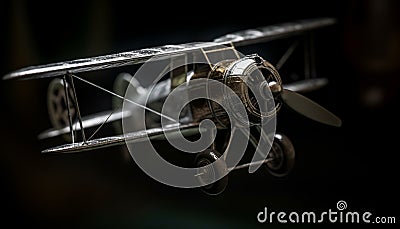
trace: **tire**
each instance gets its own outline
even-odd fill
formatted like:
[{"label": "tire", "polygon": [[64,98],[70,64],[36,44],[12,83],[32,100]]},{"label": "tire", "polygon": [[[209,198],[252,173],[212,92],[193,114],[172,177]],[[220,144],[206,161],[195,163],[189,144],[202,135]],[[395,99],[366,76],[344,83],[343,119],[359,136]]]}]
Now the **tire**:
[{"label": "tire", "polygon": [[[221,174],[226,174],[227,168],[226,163],[222,160],[218,160],[216,167],[206,166],[211,164],[216,161],[221,155],[217,150],[208,149],[196,155],[195,164],[196,168],[199,168],[199,174],[203,174],[198,176],[200,184],[204,184],[209,183],[210,179],[216,179],[214,178],[223,175]],[[218,195],[224,191],[228,183],[228,176],[226,175],[218,180],[210,184],[205,185],[200,188],[203,192],[209,195]],[[206,168],[200,168],[204,166]]]},{"label": "tire", "polygon": [[275,159],[266,163],[266,168],[270,174],[276,177],[283,177],[289,174],[294,167],[295,159],[295,151],[293,145],[289,139],[289,138],[282,134],[276,134],[268,157]]}]

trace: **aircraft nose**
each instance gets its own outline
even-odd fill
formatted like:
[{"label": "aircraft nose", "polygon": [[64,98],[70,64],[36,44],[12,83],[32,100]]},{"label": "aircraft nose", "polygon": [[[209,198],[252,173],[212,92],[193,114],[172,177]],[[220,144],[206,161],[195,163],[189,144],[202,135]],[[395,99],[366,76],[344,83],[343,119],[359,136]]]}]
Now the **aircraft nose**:
[{"label": "aircraft nose", "polygon": [[268,99],[270,98],[270,91],[273,95],[277,95],[282,92],[283,89],[281,85],[274,81],[269,82],[265,81],[261,83],[260,88],[260,94],[261,94],[263,98]]}]

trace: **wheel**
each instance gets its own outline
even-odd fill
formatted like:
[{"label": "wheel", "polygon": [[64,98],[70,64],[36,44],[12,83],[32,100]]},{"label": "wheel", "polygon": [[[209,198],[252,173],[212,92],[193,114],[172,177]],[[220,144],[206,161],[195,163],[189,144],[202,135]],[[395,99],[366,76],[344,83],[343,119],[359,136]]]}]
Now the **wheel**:
[{"label": "wheel", "polygon": [[289,138],[282,134],[276,134],[270,151],[268,157],[269,158],[274,159],[266,163],[266,167],[269,173],[274,176],[278,177],[282,177],[288,175],[294,166],[295,158],[295,151],[293,145],[289,139]]},{"label": "wheel", "polygon": [[[47,100],[47,104],[49,116],[49,119],[54,129],[59,130],[69,126],[70,122],[74,123],[76,116],[76,110],[73,101],[73,97],[72,90],[68,83],[65,86],[65,82],[62,79],[56,78],[50,82],[48,89]],[[70,134],[64,134],[63,136],[65,140],[70,141],[72,140]],[[66,97],[65,88],[68,92],[68,97]]]},{"label": "wheel", "polygon": [[217,150],[208,149],[200,153],[196,157],[195,162],[196,168],[199,168],[199,173],[198,177],[200,184],[207,184],[200,188],[203,192],[209,195],[218,195],[224,191],[228,183],[228,176],[226,175],[221,178],[213,183],[209,184],[211,180],[215,180],[215,178],[227,173],[227,168],[226,164],[223,160],[219,160],[215,167],[207,166],[211,164],[216,161],[221,155]]},{"label": "wheel", "polygon": [[[113,92],[114,92],[119,95],[124,96],[128,87],[129,86],[132,79],[132,76],[128,73],[120,73],[115,79],[113,86]],[[112,109],[115,110],[122,110],[122,100],[119,98],[113,95],[112,100]],[[117,133],[122,133],[122,122],[114,122],[113,125],[116,132]],[[135,87],[135,88],[140,86],[135,79],[134,81],[133,79],[131,86],[131,87]],[[137,98],[133,96],[129,98],[133,100],[134,101],[138,101],[134,99],[136,99]],[[131,91],[135,92],[137,91],[132,89]]]}]

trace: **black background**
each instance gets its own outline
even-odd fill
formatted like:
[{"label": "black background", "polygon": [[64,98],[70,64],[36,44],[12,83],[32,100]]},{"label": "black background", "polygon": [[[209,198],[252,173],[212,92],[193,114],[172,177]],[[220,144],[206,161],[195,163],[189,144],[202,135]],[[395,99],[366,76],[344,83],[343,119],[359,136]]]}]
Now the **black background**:
[{"label": "black background", "polygon": [[[0,223],[25,226],[68,227],[72,226],[114,228],[160,227],[183,228],[219,228],[268,227],[257,222],[256,214],[265,208],[277,211],[324,211],[336,208],[337,201],[344,200],[351,211],[370,211],[375,216],[396,216],[398,220],[398,128],[396,107],[399,98],[400,46],[399,1],[261,1],[218,4],[214,2],[188,2],[184,4],[145,2],[142,6],[114,1],[101,0],[97,1],[55,1],[51,2],[29,1],[2,1],[1,6],[1,75],[21,67],[169,44],[176,44],[194,41],[207,41],[233,31],[300,19],[320,17],[335,17],[339,23],[315,33],[318,75],[329,79],[329,85],[321,90],[307,95],[342,118],[343,127],[334,128],[315,123],[287,110],[283,110],[278,118],[278,130],[289,136],[296,148],[296,164],[292,173],[286,178],[274,178],[263,169],[249,175],[246,170],[230,173],[228,188],[219,196],[207,196],[198,190],[173,188],[157,182],[146,175],[127,157],[123,147],[115,147],[86,153],[63,155],[41,155],[40,151],[56,142],[37,141],[37,134],[49,127],[46,101],[47,79],[32,81],[1,81],[0,100],[1,110],[0,197],[3,214]],[[87,91],[80,97],[89,104],[85,109],[109,107],[110,101]],[[261,54],[283,51],[269,46],[261,46],[252,48]],[[110,87],[111,78],[99,77],[100,84]]]}]

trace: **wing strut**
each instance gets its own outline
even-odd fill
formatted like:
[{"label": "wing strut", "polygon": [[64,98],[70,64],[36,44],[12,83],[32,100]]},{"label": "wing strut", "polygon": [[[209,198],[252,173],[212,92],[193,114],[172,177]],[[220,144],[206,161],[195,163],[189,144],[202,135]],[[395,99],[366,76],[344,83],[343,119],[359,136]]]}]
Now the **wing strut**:
[{"label": "wing strut", "polygon": [[70,109],[69,100],[69,94],[67,86],[66,78],[65,74],[63,78],[64,86],[64,94],[66,102],[67,109],[68,113],[69,122],[69,126],[71,134],[72,143],[74,144],[75,139],[74,136],[74,131],[72,122],[72,118]]},{"label": "wing strut", "polygon": [[276,69],[279,70],[280,70],[281,67],[285,64],[288,59],[292,54],[294,50],[295,50],[299,43],[300,42],[296,41],[295,42],[291,44],[291,45],[279,60],[275,66]]},{"label": "wing strut", "polygon": [[[77,112],[77,116],[79,124],[81,129],[82,139],[84,144],[86,144],[86,138],[85,133],[82,122],[82,119],[79,107],[77,96],[73,80],[72,74],[68,73],[67,72],[68,79],[71,85],[74,100],[74,104],[76,108]],[[70,116],[70,126],[72,125],[72,121]],[[72,130],[71,133],[73,132]],[[65,80],[65,77],[64,78]]]},{"label": "wing strut", "polygon": [[305,79],[314,78],[316,78],[316,74],[315,63],[316,63],[315,52],[314,44],[313,40],[314,40],[312,31],[308,34],[306,34],[304,46],[304,73]]}]

